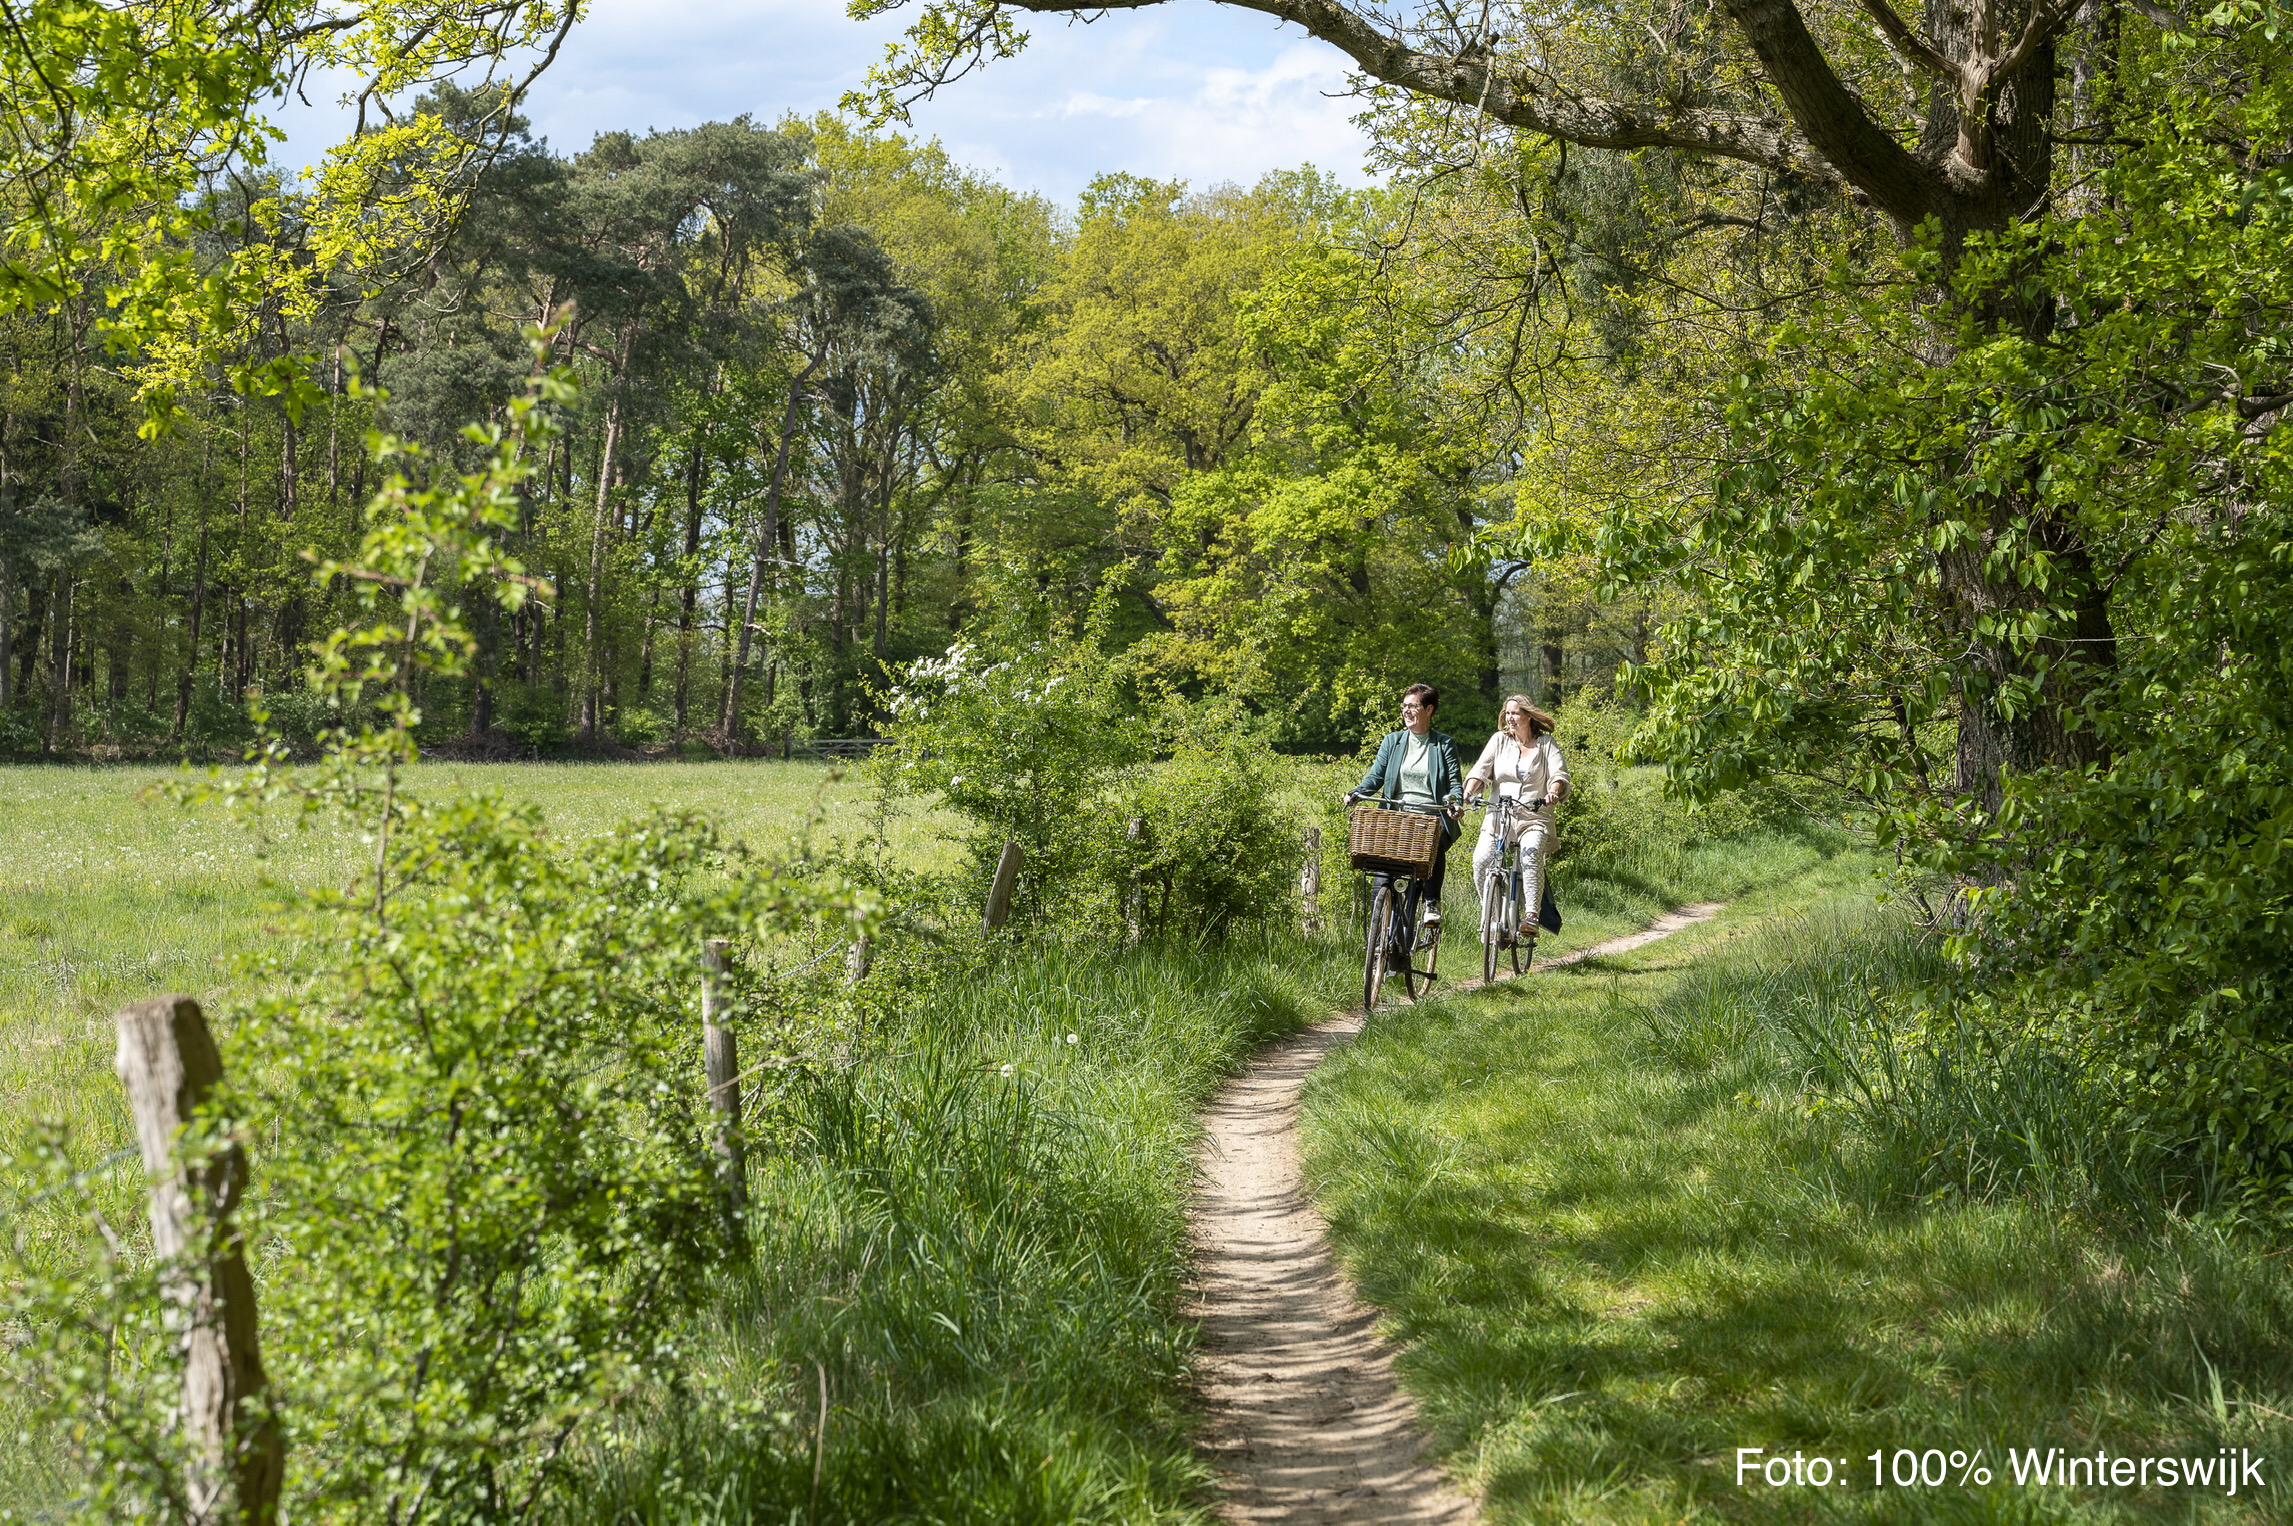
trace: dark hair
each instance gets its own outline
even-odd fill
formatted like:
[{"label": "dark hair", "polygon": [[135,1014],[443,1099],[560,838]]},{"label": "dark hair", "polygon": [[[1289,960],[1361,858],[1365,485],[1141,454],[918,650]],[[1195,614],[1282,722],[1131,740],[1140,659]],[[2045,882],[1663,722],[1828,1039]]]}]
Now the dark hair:
[{"label": "dark hair", "polygon": [[1402,697],[1406,699],[1413,697],[1417,698],[1424,709],[1433,710],[1438,708],[1439,701],[1437,688],[1429,684],[1418,683],[1407,687]]}]

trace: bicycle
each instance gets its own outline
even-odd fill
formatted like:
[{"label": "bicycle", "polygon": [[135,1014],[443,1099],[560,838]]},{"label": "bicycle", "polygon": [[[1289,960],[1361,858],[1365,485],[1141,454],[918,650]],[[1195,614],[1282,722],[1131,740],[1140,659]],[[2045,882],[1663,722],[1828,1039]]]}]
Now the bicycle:
[{"label": "bicycle", "polygon": [[1493,801],[1477,799],[1468,803],[1467,809],[1495,810],[1500,850],[1497,860],[1491,865],[1480,886],[1480,926],[1484,983],[1496,980],[1500,954],[1508,954],[1513,976],[1525,974],[1533,963],[1536,928],[1533,909],[1526,906],[1518,836],[1521,816],[1541,812],[1547,802],[1541,799],[1524,803],[1516,796],[1499,796]]},{"label": "bicycle", "polygon": [[[1438,921],[1425,929],[1430,935],[1421,942],[1407,910],[1420,887],[1416,876],[1395,869],[1365,869],[1369,882],[1369,906],[1366,920],[1363,980],[1363,1010],[1374,1010],[1387,979],[1398,972],[1412,1001],[1436,978],[1440,943]],[[1350,795],[1343,797],[1349,805],[1373,804],[1382,809],[1400,809],[1440,815],[1443,809]],[[1422,970],[1417,966],[1416,957],[1422,948],[1425,960]]]}]

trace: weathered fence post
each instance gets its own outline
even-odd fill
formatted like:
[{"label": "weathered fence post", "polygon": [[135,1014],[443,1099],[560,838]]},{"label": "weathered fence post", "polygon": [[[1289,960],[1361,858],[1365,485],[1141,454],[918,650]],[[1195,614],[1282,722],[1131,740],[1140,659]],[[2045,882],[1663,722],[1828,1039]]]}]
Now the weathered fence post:
[{"label": "weathered fence post", "polygon": [[283,1471],[283,1432],[261,1403],[266,1380],[259,1353],[257,1307],[242,1243],[231,1221],[246,1182],[245,1154],[235,1140],[181,1159],[177,1154],[186,1126],[221,1080],[221,1060],[197,1002],[185,995],[139,1002],[117,1012],[117,1071],[126,1090],[141,1157],[151,1180],[149,1213],[155,1252],[163,1265],[165,1297],[180,1310],[184,1325],[183,1433],[190,1444],[185,1482],[194,1521],[266,1526],[275,1520]]},{"label": "weathered fence post", "polygon": [[865,979],[872,965],[872,938],[864,933],[856,937],[847,957],[845,968],[846,981],[848,985],[857,985]]},{"label": "weathered fence post", "polygon": [[1007,840],[1000,855],[991,884],[983,916],[983,931],[992,931],[1002,926],[1007,919],[1017,876],[1020,870],[1023,854],[1019,844],[1013,840]]},{"label": "weathered fence post", "polygon": [[727,970],[727,939],[707,939],[703,945],[703,1054],[709,1102],[717,1117],[712,1142],[729,1217],[736,1222],[746,1205],[745,1157],[741,1129],[741,1102],[736,1034],[718,1021],[723,1009],[722,982]]},{"label": "weathered fence post", "polygon": [[1300,871],[1299,882],[1302,901],[1302,928],[1305,935],[1310,937],[1321,933],[1323,925],[1320,903],[1322,845],[1322,833],[1319,825],[1308,825],[1305,834],[1306,855]]}]

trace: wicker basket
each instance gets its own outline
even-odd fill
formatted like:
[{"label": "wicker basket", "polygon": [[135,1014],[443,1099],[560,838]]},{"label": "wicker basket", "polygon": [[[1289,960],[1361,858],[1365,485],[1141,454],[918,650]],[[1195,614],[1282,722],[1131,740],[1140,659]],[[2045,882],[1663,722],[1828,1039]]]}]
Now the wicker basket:
[{"label": "wicker basket", "polygon": [[1350,862],[1356,870],[1379,871],[1423,877],[1431,875],[1441,846],[1441,818],[1436,814],[1415,810],[1383,808],[1366,804],[1355,807],[1349,819],[1348,844]]}]

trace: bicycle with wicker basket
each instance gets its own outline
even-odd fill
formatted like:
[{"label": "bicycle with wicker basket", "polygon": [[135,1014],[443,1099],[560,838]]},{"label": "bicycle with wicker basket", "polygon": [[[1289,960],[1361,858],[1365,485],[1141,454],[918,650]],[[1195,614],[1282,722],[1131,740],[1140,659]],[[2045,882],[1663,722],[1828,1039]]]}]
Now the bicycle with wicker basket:
[{"label": "bicycle with wicker basket", "polygon": [[1348,849],[1351,865],[1368,876],[1369,896],[1362,989],[1364,1011],[1375,1009],[1387,978],[1399,973],[1412,1000],[1435,979],[1439,950],[1438,921],[1420,928],[1408,914],[1415,883],[1431,877],[1443,843],[1443,808],[1349,795]]}]

